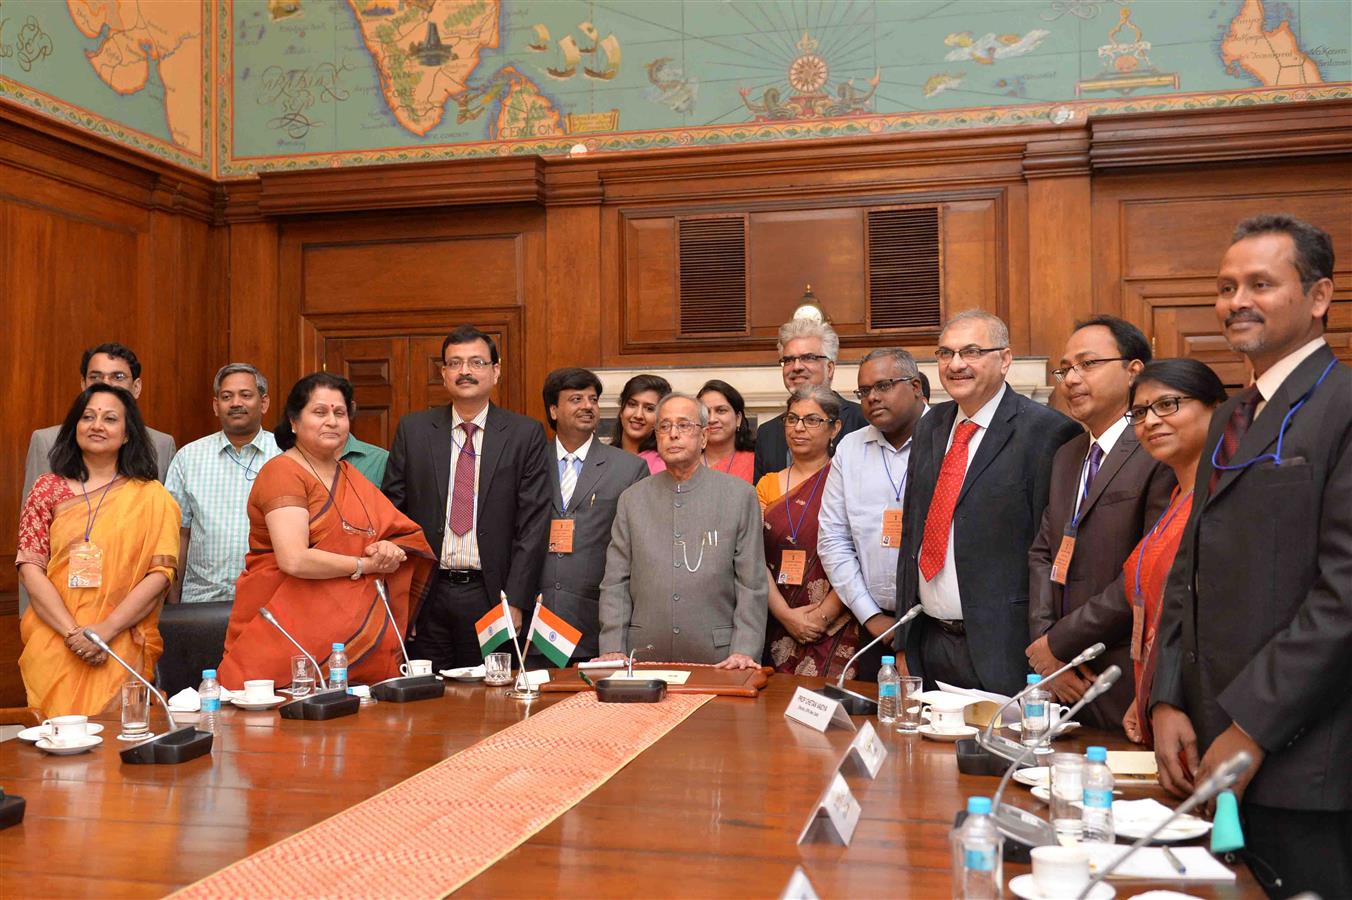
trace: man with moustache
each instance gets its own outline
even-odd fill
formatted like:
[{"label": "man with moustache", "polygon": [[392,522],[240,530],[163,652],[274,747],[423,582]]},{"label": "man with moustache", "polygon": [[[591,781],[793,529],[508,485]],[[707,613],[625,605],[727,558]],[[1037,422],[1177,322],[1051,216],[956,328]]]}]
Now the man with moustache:
[{"label": "man with moustache", "polygon": [[401,417],[381,488],[394,505],[420,525],[441,562],[409,634],[409,654],[431,659],[435,669],[475,665],[482,659],[474,623],[506,593],[516,627],[534,605],[549,532],[549,456],[542,428],[536,421],[491,404],[490,395],[500,376],[499,352],[491,336],[472,326],[462,324],[442,342],[442,379],[452,403]]},{"label": "man with moustache", "polygon": [[634,650],[652,660],[715,664],[720,668],[755,668],[763,649],[768,611],[768,592],[760,510],[754,489],[746,481],[701,465],[708,408],[695,397],[673,392],[659,402],[656,428],[658,449],[667,469],[635,484],[621,494],[612,530],[600,600],[600,659],[621,659]]},{"label": "man with moustache", "polygon": [[[1109,649],[1082,669],[1063,673],[1049,688],[1065,704],[1077,702],[1098,672],[1113,664],[1130,673],[1132,616],[1122,566],[1137,544],[1164,512],[1176,483],[1171,468],[1152,459],[1125,420],[1130,383],[1152,356],[1148,340],[1136,326],[1113,316],[1097,315],[1075,325],[1054,375],[1063,387],[1072,417],[1086,430],[1060,448],[1053,460],[1049,500],[1029,555],[1029,645],[1024,651],[1033,670],[1046,677],[1093,643],[1103,642]],[[1121,677],[1109,692],[1080,713],[1096,728],[1121,732],[1125,714],[1134,696],[1134,679]]]},{"label": "man with moustache", "polygon": [[269,408],[268,380],[252,364],[232,363],[220,368],[213,381],[213,410],[221,422],[221,430],[184,446],[171,461],[164,484],[181,509],[180,577],[174,579],[170,602],[234,601],[235,583],[244,566],[249,530],[247,503],[254,481],[263,464],[281,452],[272,433],[262,428],[262,420]]},{"label": "man with moustache", "polygon": [[[829,325],[817,319],[796,318],[781,326],[778,337],[779,361],[786,390],[791,393],[804,384],[822,385],[830,389],[839,350],[839,337]],[[784,413],[759,425],[756,436],[753,485],[768,472],[777,472],[792,465],[783,421]],[[836,394],[841,406],[841,429],[832,443],[832,449],[847,435],[867,425],[859,405]]]},{"label": "man with moustache", "polygon": [[922,676],[928,689],[937,681],[1012,695],[1025,684],[1028,623],[1028,554],[1047,503],[1052,459],[1057,449],[1082,431],[1072,420],[1009,389],[1004,379],[1012,360],[1007,325],[991,313],[970,309],[951,318],[942,331],[936,355],[941,380],[952,401],[938,405],[915,426],[905,492],[901,554],[898,561],[898,611],[920,602],[925,614],[898,636],[910,673]]},{"label": "man with moustache", "polygon": [[1324,336],[1335,289],[1333,240],[1320,228],[1284,215],[1262,215],[1240,223],[1220,264],[1216,313],[1229,345],[1249,359],[1256,383],[1217,408],[1198,469],[1191,515],[1168,579],[1156,641],[1159,658],[1149,706],[1161,783],[1175,795],[1184,796],[1241,750],[1255,760],[1237,783],[1251,870],[1272,897],[1308,892],[1327,897],[1352,897],[1352,696],[1352,417],[1352,368],[1338,362]]},{"label": "man with moustache", "polygon": [[582,632],[572,660],[590,659],[598,654],[600,584],[604,574],[611,531],[620,495],[630,486],[650,475],[646,461],[596,439],[602,383],[593,372],[580,368],[562,368],[548,374],[542,390],[547,418],[556,435],[553,447],[556,464],[548,467],[551,505],[550,540],[540,581],[540,592],[545,606]]},{"label": "man with moustache", "polygon": [[[879,636],[896,622],[896,573],[902,533],[902,510],[913,429],[928,409],[922,394],[918,368],[912,354],[898,347],[870,351],[860,363],[857,392],[864,416],[870,424],[839,441],[827,477],[820,509],[817,549],[829,581],[841,599],[868,633],[863,642]],[[884,650],[881,643],[860,657],[854,677],[860,680],[875,680]]]}]

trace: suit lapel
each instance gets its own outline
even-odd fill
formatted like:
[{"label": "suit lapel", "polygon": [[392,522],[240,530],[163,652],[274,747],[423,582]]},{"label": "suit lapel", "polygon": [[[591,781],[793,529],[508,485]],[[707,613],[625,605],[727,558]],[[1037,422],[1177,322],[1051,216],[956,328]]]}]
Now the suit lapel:
[{"label": "suit lapel", "polygon": [[451,453],[451,410],[449,406],[434,408],[431,420],[434,431],[434,438],[427,444],[440,500],[439,508],[444,510],[447,506],[449,490],[449,477]]},{"label": "suit lapel", "polygon": [[550,441],[547,468],[549,472],[549,479],[552,505],[551,516],[554,511],[563,510],[560,479],[560,463],[556,452],[557,446],[555,441]]},{"label": "suit lapel", "polygon": [[947,448],[948,441],[959,411],[956,402],[949,402],[933,414],[936,418],[936,426],[931,435],[931,469],[925,473],[926,483],[932,487],[937,484],[938,477]]},{"label": "suit lapel", "polygon": [[1080,512],[1081,518],[1089,512],[1115,476],[1139,446],[1134,434],[1129,428],[1120,435],[1113,448],[1101,464]]},{"label": "suit lapel", "polygon": [[505,430],[507,426],[507,419],[497,407],[490,403],[486,419],[481,450],[482,458],[479,469],[478,510],[482,511],[487,508],[487,498],[493,476],[500,461],[506,444]]},{"label": "suit lapel", "polygon": [[593,491],[602,474],[602,470],[605,460],[599,449],[599,440],[594,439],[593,445],[590,449],[573,491],[569,512],[575,511],[583,498]]},{"label": "suit lapel", "polygon": [[1013,420],[1017,415],[1017,399],[1019,395],[1011,388],[1007,387],[1005,395],[998,406],[989,428],[982,438],[975,455],[969,464],[958,501],[959,505],[974,483],[996,457],[1013,434]]}]

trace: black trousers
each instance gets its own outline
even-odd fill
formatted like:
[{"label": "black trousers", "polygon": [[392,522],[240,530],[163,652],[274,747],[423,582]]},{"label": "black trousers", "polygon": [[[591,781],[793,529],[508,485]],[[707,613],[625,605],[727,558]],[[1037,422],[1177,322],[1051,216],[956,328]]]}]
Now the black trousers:
[{"label": "black trousers", "polygon": [[411,658],[424,658],[432,660],[434,671],[455,667],[478,666],[483,660],[474,625],[491,606],[482,577],[478,577],[466,583],[452,583],[444,570],[438,569],[409,637],[408,650]]},{"label": "black trousers", "polygon": [[1327,900],[1352,897],[1352,810],[1334,811],[1291,810],[1258,805],[1246,801],[1241,805],[1246,848],[1243,855],[1256,879],[1271,898],[1286,898],[1309,890]]},{"label": "black trousers", "polygon": [[940,680],[957,687],[980,689],[984,688],[975,669],[965,634],[954,634],[944,630],[927,617],[923,615],[910,626],[918,629],[919,651],[924,690],[933,690],[937,688],[936,681]]}]

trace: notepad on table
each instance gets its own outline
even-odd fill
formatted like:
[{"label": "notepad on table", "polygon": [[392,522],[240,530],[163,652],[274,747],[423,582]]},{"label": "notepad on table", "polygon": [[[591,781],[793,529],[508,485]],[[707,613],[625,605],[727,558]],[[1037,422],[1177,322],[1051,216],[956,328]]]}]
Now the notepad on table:
[{"label": "notepad on table", "polygon": [[1109,750],[1107,754],[1107,765],[1115,776],[1155,777],[1158,773],[1156,757],[1152,751],[1115,751]]},{"label": "notepad on table", "polygon": [[[1109,879],[1155,879],[1175,881],[1235,881],[1236,874],[1220,862],[1204,846],[1172,847],[1173,853],[1187,870],[1181,875],[1166,857],[1162,847],[1145,847],[1135,853],[1110,874]],[[1089,851],[1091,872],[1101,871],[1128,851],[1124,845],[1088,844],[1083,846]]]}]

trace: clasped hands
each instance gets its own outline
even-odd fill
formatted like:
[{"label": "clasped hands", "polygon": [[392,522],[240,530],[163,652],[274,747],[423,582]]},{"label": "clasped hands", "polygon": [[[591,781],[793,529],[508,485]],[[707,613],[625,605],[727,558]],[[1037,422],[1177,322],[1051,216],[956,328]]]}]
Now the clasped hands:
[{"label": "clasped hands", "polygon": [[[80,658],[85,663],[91,665],[103,665],[107,660],[107,655],[84,635],[84,627],[77,625],[66,635],[64,641],[69,650]],[[97,626],[87,626],[92,630],[99,634]],[[105,637],[101,633],[99,637]]]},{"label": "clasped hands", "polygon": [[[1086,664],[1065,672],[1047,687],[1062,704],[1074,704],[1080,700],[1097,676]],[[1048,636],[1044,634],[1032,642],[1025,650],[1031,669],[1045,678],[1063,666],[1064,662],[1056,658],[1050,649]]]},{"label": "clasped hands", "polygon": [[[1160,785],[1176,797],[1187,797],[1198,783],[1205,781],[1224,763],[1241,751],[1247,751],[1254,761],[1230,788],[1239,800],[1265,758],[1265,751],[1234,722],[1215,739],[1199,760],[1196,733],[1190,719],[1183,710],[1165,703],[1157,703],[1150,711]],[[1214,798],[1208,802],[1207,812],[1214,812]]]},{"label": "clasped hands", "polygon": [[406,559],[406,552],[395,543],[385,540],[381,540],[368,545],[365,549],[364,554],[367,560],[364,566],[364,572],[368,574],[389,574],[395,572]]}]

